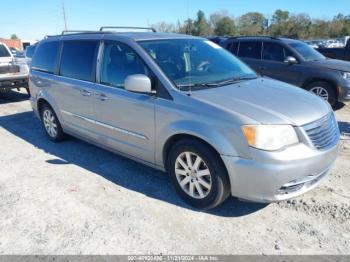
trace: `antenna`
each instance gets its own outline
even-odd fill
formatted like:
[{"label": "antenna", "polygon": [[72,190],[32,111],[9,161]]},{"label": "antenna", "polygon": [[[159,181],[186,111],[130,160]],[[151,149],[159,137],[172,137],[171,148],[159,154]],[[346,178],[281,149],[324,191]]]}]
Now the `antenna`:
[{"label": "antenna", "polygon": [[[191,96],[192,92],[192,86],[191,88],[192,83],[191,83],[192,81],[191,76],[192,78],[191,73],[192,67],[190,59],[191,55],[190,54],[191,50],[190,41],[188,41],[188,46],[189,50],[188,48],[189,54],[189,87],[188,96]],[[189,11],[189,0],[187,0],[187,22],[188,24],[190,20]],[[190,24],[190,28],[188,34],[191,34],[192,28],[191,29],[192,25],[193,24]]]},{"label": "antenna", "polygon": [[64,23],[65,27],[65,31],[69,30],[68,29],[67,24],[66,14],[65,10],[64,1],[62,0],[62,8]]}]

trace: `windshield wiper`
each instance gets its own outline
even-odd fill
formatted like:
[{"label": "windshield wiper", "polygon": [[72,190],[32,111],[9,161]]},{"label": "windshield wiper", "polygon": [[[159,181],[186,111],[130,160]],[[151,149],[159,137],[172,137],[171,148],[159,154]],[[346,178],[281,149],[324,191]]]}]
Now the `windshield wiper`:
[{"label": "windshield wiper", "polygon": [[254,79],[258,78],[254,76],[255,77],[238,77],[229,79],[222,81],[206,83],[187,84],[179,84],[176,86],[180,88],[182,87],[186,87],[190,88],[195,87],[218,87],[227,85],[235,83],[246,80]]},{"label": "windshield wiper", "polygon": [[225,80],[223,81],[212,83],[209,84],[212,86],[223,86],[236,83],[241,81],[255,79],[258,77],[253,76],[255,77],[238,77],[230,79]]}]

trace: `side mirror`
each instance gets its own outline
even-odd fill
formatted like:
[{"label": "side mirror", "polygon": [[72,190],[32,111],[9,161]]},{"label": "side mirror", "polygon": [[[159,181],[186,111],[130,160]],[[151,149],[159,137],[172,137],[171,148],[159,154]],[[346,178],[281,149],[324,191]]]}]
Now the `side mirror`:
[{"label": "side mirror", "polygon": [[295,57],[291,56],[287,56],[284,61],[284,63],[291,64],[289,65],[295,64],[299,63],[298,62]]},{"label": "side mirror", "polygon": [[143,93],[153,93],[151,87],[151,81],[149,77],[145,75],[141,74],[133,74],[135,75],[131,75],[126,78],[124,84],[125,89],[132,92]]}]

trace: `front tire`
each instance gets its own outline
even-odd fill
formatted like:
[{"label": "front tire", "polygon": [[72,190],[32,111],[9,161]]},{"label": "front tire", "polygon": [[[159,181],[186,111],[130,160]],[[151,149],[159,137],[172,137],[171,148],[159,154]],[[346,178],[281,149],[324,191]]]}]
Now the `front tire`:
[{"label": "front tire", "polygon": [[44,104],[41,110],[41,118],[44,129],[49,139],[54,142],[60,142],[65,139],[65,135],[62,128],[57,116],[54,111],[48,104]]},{"label": "front tire", "polygon": [[212,149],[206,145],[196,140],[186,139],[174,145],[170,151],[168,159],[167,166],[172,182],[177,192],[184,200],[188,204],[196,208],[205,210],[213,208],[221,204],[230,195],[230,185],[226,169],[219,155]]},{"label": "front tire", "polygon": [[320,97],[326,101],[333,107],[336,103],[336,93],[334,89],[329,83],[322,81],[316,81],[318,82],[314,82],[308,85],[306,89],[311,92]]}]

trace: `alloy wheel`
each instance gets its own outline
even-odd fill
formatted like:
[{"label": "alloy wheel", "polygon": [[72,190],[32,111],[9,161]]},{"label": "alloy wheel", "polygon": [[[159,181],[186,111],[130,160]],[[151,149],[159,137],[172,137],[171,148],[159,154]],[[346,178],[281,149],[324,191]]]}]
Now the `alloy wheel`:
[{"label": "alloy wheel", "polygon": [[50,137],[54,138],[57,136],[58,132],[57,128],[58,128],[56,120],[54,115],[52,111],[48,109],[46,109],[43,113],[43,120],[45,128]]},{"label": "alloy wheel", "polygon": [[212,185],[212,180],[210,171],[207,165],[203,159],[195,153],[189,152],[182,152],[177,158],[175,162],[175,174],[178,182],[182,190],[190,196],[197,199],[202,199],[206,197],[210,192]]},{"label": "alloy wheel", "polygon": [[325,100],[328,101],[329,97],[328,91],[323,87],[317,86],[319,87],[314,87],[309,91],[315,94]]}]

